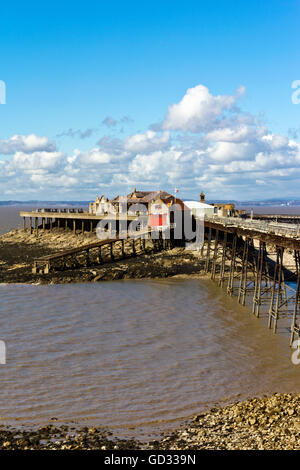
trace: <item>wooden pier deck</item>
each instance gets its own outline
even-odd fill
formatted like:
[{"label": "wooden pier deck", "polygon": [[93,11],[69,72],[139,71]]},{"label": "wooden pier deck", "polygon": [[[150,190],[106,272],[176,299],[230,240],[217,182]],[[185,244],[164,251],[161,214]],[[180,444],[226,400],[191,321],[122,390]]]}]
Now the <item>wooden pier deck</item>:
[{"label": "wooden pier deck", "polygon": [[[95,231],[98,223],[104,219],[109,220],[109,214],[101,215],[91,214],[88,212],[81,209],[38,209],[31,211],[20,211],[20,215],[23,219],[23,229],[26,230],[27,224],[31,234],[34,230],[37,235],[40,229],[44,231],[48,228],[51,232],[54,227],[62,228],[66,230],[71,229],[75,233],[79,230],[82,234],[86,231],[91,232]],[[118,214],[111,214],[111,220],[120,224],[133,221],[138,217],[135,215],[127,215],[120,213]],[[26,224],[27,219],[29,223]]]}]

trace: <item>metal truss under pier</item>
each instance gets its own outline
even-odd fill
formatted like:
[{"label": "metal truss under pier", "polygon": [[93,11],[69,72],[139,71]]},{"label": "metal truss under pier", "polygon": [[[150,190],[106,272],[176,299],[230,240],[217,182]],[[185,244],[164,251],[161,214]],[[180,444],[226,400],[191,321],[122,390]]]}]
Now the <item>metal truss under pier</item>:
[{"label": "metal truss under pier", "polygon": [[259,221],[242,221],[238,219],[225,219],[215,218],[205,218],[205,242],[201,250],[202,257],[201,268],[204,272],[209,273],[212,280],[225,289],[228,295],[235,296],[241,305],[248,305],[256,317],[262,316],[266,317],[268,328],[276,333],[281,323],[283,329],[290,332],[290,346],[295,338],[300,336],[299,312],[300,271],[300,246],[299,227],[285,224],[263,223]]}]

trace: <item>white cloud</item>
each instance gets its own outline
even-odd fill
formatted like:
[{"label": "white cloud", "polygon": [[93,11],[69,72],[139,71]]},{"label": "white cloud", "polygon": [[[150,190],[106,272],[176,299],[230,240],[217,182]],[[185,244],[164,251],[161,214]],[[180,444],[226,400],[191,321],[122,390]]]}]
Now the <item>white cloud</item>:
[{"label": "white cloud", "polygon": [[209,91],[207,87],[203,85],[199,85],[195,87],[188,89],[181,101],[177,104],[173,104],[169,108],[163,124],[164,129],[180,131],[200,132],[207,129],[215,125],[218,118],[222,115],[223,111],[230,109],[235,103],[237,99],[244,91],[243,87],[239,88],[236,95],[221,95],[213,96]]},{"label": "white cloud", "polygon": [[266,131],[266,130],[263,126],[256,127],[245,125],[241,125],[237,123],[237,126],[227,127],[223,127],[214,130],[206,134],[206,139],[209,141],[237,142],[236,143],[252,140],[258,138],[263,137]]},{"label": "white cloud", "polygon": [[35,171],[40,169],[44,170],[53,171],[58,169],[63,163],[65,158],[65,154],[61,152],[45,152],[35,152],[31,153],[17,152],[15,153],[9,166],[10,168],[14,168],[16,170],[20,170],[29,171],[33,170]]},{"label": "white cloud", "polygon": [[72,187],[78,183],[78,181],[76,178],[63,174],[59,176],[56,178],[51,177],[49,174],[33,174],[30,178],[31,181],[36,184],[40,187],[44,188],[49,186],[58,188],[65,187]]},{"label": "white cloud", "polygon": [[163,124],[155,130],[148,130],[130,135],[123,139],[115,135],[102,137],[93,148],[72,150],[69,154],[56,150],[56,145],[46,137],[14,135],[10,139],[0,140],[0,152],[13,155],[0,162],[0,186],[3,195],[13,191],[26,194],[46,192],[48,198],[48,188],[57,197],[60,190],[77,199],[94,197],[95,193],[100,192],[110,195],[128,193],[128,187],[171,190],[173,186],[179,186],[181,198],[195,196],[203,189],[210,198],[226,199],[234,197],[239,199],[276,196],[279,188],[281,192],[297,195],[299,190],[300,166],[300,143],[281,135],[274,134],[253,116],[236,108],[237,99],[246,91],[242,87],[233,95],[214,95],[202,84],[188,90],[179,103],[170,106]]},{"label": "white cloud", "polygon": [[256,147],[255,144],[247,142],[241,142],[237,143],[233,142],[224,142],[216,142],[213,146],[208,149],[208,156],[214,161],[219,161],[224,163],[238,160],[246,160],[250,158],[255,156]]},{"label": "white cloud", "polygon": [[107,164],[111,163],[112,157],[109,153],[99,150],[99,148],[93,148],[85,152],[80,152],[77,148],[74,152],[75,159],[76,163],[82,166],[91,166]]},{"label": "white cloud", "polygon": [[0,154],[13,154],[18,151],[26,153],[29,153],[37,151],[44,151],[48,152],[55,151],[56,147],[55,142],[50,142],[47,137],[40,137],[34,134],[31,134],[26,136],[20,135],[14,135],[10,138],[5,140],[0,140]]},{"label": "white cloud", "polygon": [[152,152],[158,149],[163,149],[168,147],[170,139],[170,134],[167,130],[160,135],[158,133],[151,130],[149,130],[142,134],[136,134],[129,137],[125,139],[124,144],[125,149],[131,152],[138,153],[142,152],[145,153]]}]

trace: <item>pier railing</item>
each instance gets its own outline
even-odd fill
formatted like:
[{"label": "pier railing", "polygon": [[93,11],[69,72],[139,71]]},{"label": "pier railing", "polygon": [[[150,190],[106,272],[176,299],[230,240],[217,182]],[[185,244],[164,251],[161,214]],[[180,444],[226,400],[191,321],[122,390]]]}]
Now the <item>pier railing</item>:
[{"label": "pier railing", "polygon": [[210,222],[222,225],[225,227],[239,228],[244,229],[265,233],[284,236],[286,237],[299,238],[300,240],[300,225],[296,224],[280,223],[264,221],[249,219],[245,219],[229,217],[221,217],[217,216],[209,217],[206,216],[204,220],[207,222]]}]

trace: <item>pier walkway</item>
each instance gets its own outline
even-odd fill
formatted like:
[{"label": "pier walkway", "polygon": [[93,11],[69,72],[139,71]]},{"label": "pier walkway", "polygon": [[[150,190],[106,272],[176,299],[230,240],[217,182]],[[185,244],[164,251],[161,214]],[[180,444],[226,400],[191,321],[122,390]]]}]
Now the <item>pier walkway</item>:
[{"label": "pier walkway", "polygon": [[151,231],[144,231],[130,237],[124,238],[119,236],[102,240],[71,249],[66,250],[56,253],[34,259],[32,271],[34,273],[47,274],[51,271],[58,270],[63,270],[67,268],[75,268],[81,266],[87,267],[94,264],[101,264],[106,260],[112,261],[130,256],[134,256],[147,252],[147,242],[151,244],[151,251],[154,252],[171,248],[171,240],[164,238],[162,231],[159,231],[155,239],[151,238]]}]

